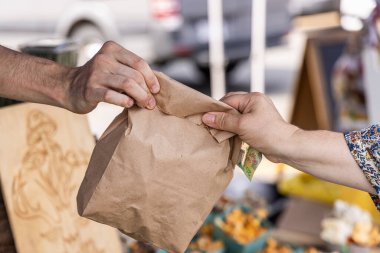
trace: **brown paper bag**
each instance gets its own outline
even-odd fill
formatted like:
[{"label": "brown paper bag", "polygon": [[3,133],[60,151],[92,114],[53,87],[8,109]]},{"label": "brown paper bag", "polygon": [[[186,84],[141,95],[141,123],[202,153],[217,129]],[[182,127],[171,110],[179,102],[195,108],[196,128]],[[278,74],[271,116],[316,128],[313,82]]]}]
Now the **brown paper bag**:
[{"label": "brown paper bag", "polygon": [[202,114],[209,111],[236,111],[227,105],[213,99],[175,81],[160,73],[156,73],[162,89],[156,97],[158,107],[153,110],[134,108],[123,112],[114,120],[96,145],[84,179],[77,197],[78,210],[80,215],[117,228],[135,239],[149,243],[172,252],[184,252],[193,237],[232,178],[234,166],[238,160],[241,143],[240,139],[231,133],[208,129],[201,121]]}]

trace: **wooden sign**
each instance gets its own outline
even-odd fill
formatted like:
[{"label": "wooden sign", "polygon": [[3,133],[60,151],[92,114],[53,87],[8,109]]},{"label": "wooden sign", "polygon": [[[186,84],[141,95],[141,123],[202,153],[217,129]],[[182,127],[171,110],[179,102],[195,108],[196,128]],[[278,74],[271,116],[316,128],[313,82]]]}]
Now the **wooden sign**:
[{"label": "wooden sign", "polygon": [[331,130],[335,130],[336,106],[332,92],[332,79],[333,68],[336,62],[343,52],[346,46],[350,33],[338,28],[334,28],[320,31],[310,32],[306,35],[307,39],[304,57],[296,86],[292,117],[291,122],[300,127],[307,130],[314,130],[318,129]]},{"label": "wooden sign", "polygon": [[0,176],[3,195],[12,229],[13,235],[18,253],[28,253],[32,252],[45,253],[92,253],[121,252],[121,246],[117,230],[80,217],[77,213],[76,204],[76,194],[85,172],[94,144],[94,140],[88,127],[86,117],[74,114],[62,109],[36,104],[22,104],[0,109]]}]

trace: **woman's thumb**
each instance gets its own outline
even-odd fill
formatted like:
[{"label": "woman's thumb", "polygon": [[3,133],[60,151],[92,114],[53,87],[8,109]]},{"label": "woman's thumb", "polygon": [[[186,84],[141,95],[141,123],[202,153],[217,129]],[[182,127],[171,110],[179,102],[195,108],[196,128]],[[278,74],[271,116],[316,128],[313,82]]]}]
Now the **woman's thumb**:
[{"label": "woman's thumb", "polygon": [[210,112],[205,114],[204,114],[202,118],[203,123],[211,127],[216,129],[223,130],[235,133],[239,132],[238,131],[238,125],[239,117],[240,115],[231,114],[223,112]]}]

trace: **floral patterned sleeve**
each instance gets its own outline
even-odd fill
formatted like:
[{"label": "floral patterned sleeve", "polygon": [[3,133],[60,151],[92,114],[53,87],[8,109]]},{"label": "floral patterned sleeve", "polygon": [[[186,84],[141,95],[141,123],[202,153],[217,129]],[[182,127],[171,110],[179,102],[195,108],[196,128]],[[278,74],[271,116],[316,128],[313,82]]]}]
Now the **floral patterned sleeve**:
[{"label": "floral patterned sleeve", "polygon": [[370,195],[375,204],[378,210],[380,211],[380,125],[374,125],[370,127],[359,131],[353,131],[345,133],[345,139],[352,155],[367,178],[376,191],[377,195]]}]

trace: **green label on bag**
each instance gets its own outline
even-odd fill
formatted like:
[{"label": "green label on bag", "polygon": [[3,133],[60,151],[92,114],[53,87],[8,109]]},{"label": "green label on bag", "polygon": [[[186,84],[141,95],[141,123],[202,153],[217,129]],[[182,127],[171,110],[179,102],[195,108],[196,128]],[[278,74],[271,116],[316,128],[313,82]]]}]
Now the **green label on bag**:
[{"label": "green label on bag", "polygon": [[252,180],[253,176],[254,173],[260,163],[262,159],[262,154],[247,144],[243,143],[241,148],[240,159],[238,163],[238,166],[242,169],[244,173],[250,181]]}]

